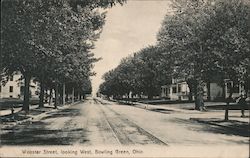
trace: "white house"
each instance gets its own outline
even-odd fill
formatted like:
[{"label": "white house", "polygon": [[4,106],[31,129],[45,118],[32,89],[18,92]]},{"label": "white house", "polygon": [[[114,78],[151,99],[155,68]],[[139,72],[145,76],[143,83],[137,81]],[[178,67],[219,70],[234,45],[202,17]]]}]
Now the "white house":
[{"label": "white house", "polygon": [[[1,82],[0,85],[0,98],[23,98],[24,92],[24,80],[20,80],[21,76],[22,76],[21,73],[18,73],[10,77],[10,79],[4,86]],[[39,92],[39,85],[38,83],[31,80],[30,85],[30,94],[32,98],[38,98]]]},{"label": "white house", "polygon": [[187,81],[185,81],[181,79],[172,79],[172,84],[168,85],[161,86],[161,97],[170,99],[171,100],[188,100],[188,96],[190,92],[190,90],[186,82]]}]

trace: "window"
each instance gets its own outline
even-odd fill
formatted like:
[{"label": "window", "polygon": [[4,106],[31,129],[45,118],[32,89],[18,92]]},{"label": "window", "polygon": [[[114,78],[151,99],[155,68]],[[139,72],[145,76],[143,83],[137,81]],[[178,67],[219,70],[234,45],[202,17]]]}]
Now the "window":
[{"label": "window", "polygon": [[167,94],[170,94],[170,89],[167,89]]},{"label": "window", "polygon": [[234,82],[230,81],[226,83],[227,89],[227,93],[230,93],[230,89],[233,88],[233,83]]},{"label": "window", "polygon": [[178,85],[178,92],[181,92],[181,85]]},{"label": "window", "polygon": [[238,84],[234,84],[233,81],[228,81],[230,82],[226,83],[227,89],[227,93],[230,93],[230,88],[232,91],[232,93],[239,93],[240,92],[240,88]]},{"label": "window", "polygon": [[10,94],[9,98],[13,98],[12,94],[11,96]]},{"label": "window", "polygon": [[10,81],[13,81],[13,75],[10,76]]},{"label": "window", "polygon": [[240,88],[239,85],[235,85],[235,87],[233,87],[233,93],[239,93],[240,92]]},{"label": "window", "polygon": [[172,93],[176,93],[177,92],[177,88],[176,87],[172,87]]},{"label": "window", "polygon": [[9,88],[9,92],[13,92],[13,86],[10,86]]}]

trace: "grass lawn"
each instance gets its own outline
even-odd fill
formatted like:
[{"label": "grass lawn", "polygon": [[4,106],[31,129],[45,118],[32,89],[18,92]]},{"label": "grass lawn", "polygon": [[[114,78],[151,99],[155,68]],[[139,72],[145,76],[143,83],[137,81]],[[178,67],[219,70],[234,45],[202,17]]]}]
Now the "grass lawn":
[{"label": "grass lawn", "polygon": [[[22,107],[23,100],[18,98],[1,98],[0,101],[0,110],[4,110],[9,109],[13,106],[15,108]],[[30,103],[31,105],[35,105],[38,104],[39,100],[38,98],[30,98]]]}]

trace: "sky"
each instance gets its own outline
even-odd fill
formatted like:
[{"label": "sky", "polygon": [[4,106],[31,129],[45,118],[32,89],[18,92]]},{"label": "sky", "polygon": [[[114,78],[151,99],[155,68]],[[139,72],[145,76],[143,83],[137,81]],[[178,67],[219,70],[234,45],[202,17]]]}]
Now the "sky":
[{"label": "sky", "polygon": [[101,57],[102,59],[95,64],[94,71],[98,74],[90,79],[92,79],[93,93],[97,92],[99,85],[103,82],[102,75],[112,69],[119,65],[121,59],[130,55],[149,45],[154,45],[156,42],[156,36],[160,28],[165,15],[169,12],[169,0],[128,0],[123,6],[117,5],[107,11],[106,21],[99,39],[95,44],[95,48],[93,51],[96,57]]}]

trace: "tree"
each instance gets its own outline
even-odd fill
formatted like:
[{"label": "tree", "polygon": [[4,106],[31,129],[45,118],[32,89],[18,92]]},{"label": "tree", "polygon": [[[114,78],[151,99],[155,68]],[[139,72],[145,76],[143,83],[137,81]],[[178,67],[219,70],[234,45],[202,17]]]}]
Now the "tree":
[{"label": "tree", "polygon": [[29,45],[30,40],[32,37],[32,33],[29,32],[33,29],[31,22],[35,16],[31,14],[33,13],[32,7],[28,8],[26,1],[4,1],[2,4],[3,7],[2,28],[1,32],[2,36],[1,44],[2,42],[2,55],[4,71],[7,74],[11,74],[15,71],[19,71],[23,74],[25,81],[25,87],[24,94],[25,92],[24,100],[24,104],[23,109],[28,112],[29,108],[28,104],[29,102],[29,87],[30,81],[32,74],[36,68],[34,64],[37,60],[34,52],[34,48]]},{"label": "tree", "polygon": [[[239,92],[248,94],[249,85],[248,84],[249,77],[250,57],[250,36],[249,38],[250,32],[249,28],[250,26],[249,22],[250,18],[250,5],[249,1],[239,0],[232,0],[228,1],[217,1],[217,6],[210,12],[211,18],[206,24],[206,27],[209,28],[206,33],[212,34],[213,36],[207,39],[213,41],[208,44],[208,47],[211,47],[213,52],[216,52],[217,56],[217,64],[220,69],[222,75],[222,79],[221,83],[225,86],[225,79],[228,79],[234,83],[233,86],[229,86],[229,95],[226,99],[227,105],[233,100],[232,97],[235,87],[236,89],[235,85],[243,85],[246,92]],[[228,121],[228,107],[226,107],[225,112],[225,120]],[[215,28],[214,23],[218,26]]]},{"label": "tree", "polygon": [[99,89],[100,93],[101,93],[108,96],[108,98],[112,95],[114,95],[116,97],[120,94],[119,89],[120,88],[119,85],[117,78],[116,80],[116,75],[114,70],[111,70],[109,71],[103,75],[103,79],[106,81],[100,85]]},{"label": "tree", "polygon": [[171,79],[169,75],[169,64],[163,61],[163,56],[167,55],[162,53],[164,53],[160,48],[153,46],[149,46],[145,48],[144,48],[135,54],[134,58],[135,58],[136,75],[135,74],[136,80],[136,82],[138,86],[141,91],[142,92],[148,96],[148,100],[153,98],[153,96],[158,96],[160,91],[161,86],[170,82]]},{"label": "tree", "polygon": [[[94,75],[91,71],[93,62],[97,61],[90,52],[89,50],[93,48],[93,41],[95,41],[100,33],[104,24],[105,13],[101,13],[95,8],[102,7],[111,7],[116,3],[124,4],[124,0],[116,0],[86,1],[64,0],[35,1],[31,0],[23,0],[7,1],[8,0],[2,2],[3,10],[1,35],[2,51],[1,57],[3,62],[1,66],[5,74],[8,75],[16,71],[20,71],[23,75],[25,80],[25,91],[23,108],[26,112],[29,111],[29,84],[32,77],[36,77],[40,81],[41,89],[43,89],[45,83],[54,83],[56,88],[60,82],[80,82],[79,80],[88,78],[89,75]],[[42,100],[43,91],[41,91],[41,100]],[[44,102],[41,102],[41,107]]]},{"label": "tree", "polygon": [[[166,17],[164,21],[161,29],[158,35],[158,42],[161,47],[168,48],[176,59],[175,58],[176,63],[174,64],[175,70],[179,76],[186,79],[190,89],[195,95],[195,109],[203,109],[203,89],[205,82],[209,83],[211,80],[211,76],[222,74],[221,80],[228,79],[235,81],[239,79],[238,70],[243,64],[239,63],[246,63],[245,60],[250,60],[247,56],[249,53],[249,37],[244,36],[249,34],[249,30],[246,29],[249,21],[249,4],[243,0],[233,0],[227,1],[223,0],[205,1],[176,1],[174,3],[175,14]],[[240,33],[245,31],[245,35]]]}]

